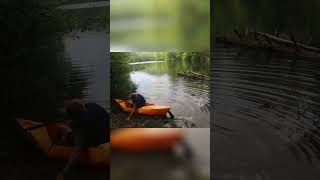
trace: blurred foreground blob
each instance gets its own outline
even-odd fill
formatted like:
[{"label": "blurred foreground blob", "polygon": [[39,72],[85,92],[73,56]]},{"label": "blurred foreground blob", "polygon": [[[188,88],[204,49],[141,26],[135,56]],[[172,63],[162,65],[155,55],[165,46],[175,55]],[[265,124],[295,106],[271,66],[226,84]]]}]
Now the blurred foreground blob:
[{"label": "blurred foreground blob", "polygon": [[184,129],[178,128],[125,128],[121,129],[117,129],[112,131],[111,136],[111,148],[115,150],[122,151],[138,152],[155,151],[170,150],[174,148],[178,143],[182,142],[185,133]]},{"label": "blurred foreground blob", "polygon": [[111,52],[158,51],[201,51],[210,48],[210,0],[134,0],[117,0],[115,1],[111,1],[110,12],[110,34]]},{"label": "blurred foreground blob", "polygon": [[128,179],[147,180],[151,179],[156,180],[160,180],[164,179],[171,180],[192,180],[196,179],[203,180],[210,180],[210,165],[209,160],[210,154],[208,146],[209,141],[208,130],[204,129],[160,128],[124,128],[122,129],[114,129],[111,133],[111,138],[112,158],[110,169],[111,171],[110,178],[114,180]]}]

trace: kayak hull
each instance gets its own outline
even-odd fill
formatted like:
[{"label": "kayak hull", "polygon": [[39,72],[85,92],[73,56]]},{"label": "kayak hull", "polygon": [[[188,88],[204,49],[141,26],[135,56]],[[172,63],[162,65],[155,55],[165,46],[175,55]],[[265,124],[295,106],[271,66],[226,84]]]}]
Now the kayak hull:
[{"label": "kayak hull", "polygon": [[[42,123],[29,120],[21,119],[17,119],[17,123],[21,126],[25,134],[31,142],[37,146],[42,152],[46,156],[51,159],[68,160],[71,155],[73,150],[73,146],[61,145],[55,144],[52,140],[52,134],[47,130],[55,126],[56,127],[60,127],[58,126],[64,123],[52,123],[50,128],[46,126]],[[80,162],[85,165],[97,166],[104,167],[108,166],[110,162],[110,143],[105,143],[95,147],[90,147],[84,152],[80,156]]]},{"label": "kayak hull", "polygon": [[156,151],[169,150],[173,148],[183,139],[184,135],[184,130],[181,128],[123,128],[115,130],[111,134],[111,148],[116,150],[125,151],[135,152],[152,151]]},{"label": "kayak hull", "polygon": [[[147,103],[146,104],[146,105],[137,109],[135,113],[137,114],[148,115],[159,115],[164,116],[170,111],[170,107],[168,106],[164,106]],[[115,99],[116,103],[120,106],[122,110],[129,113],[133,111],[133,108],[125,106],[127,101],[119,99]]]}]

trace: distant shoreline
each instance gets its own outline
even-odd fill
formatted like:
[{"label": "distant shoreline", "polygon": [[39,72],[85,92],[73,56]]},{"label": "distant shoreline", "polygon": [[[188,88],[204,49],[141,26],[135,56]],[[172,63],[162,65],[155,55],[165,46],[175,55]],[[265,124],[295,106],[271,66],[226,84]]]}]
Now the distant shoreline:
[{"label": "distant shoreline", "polygon": [[93,8],[104,7],[108,7],[110,6],[110,2],[108,1],[100,1],[96,2],[84,3],[70,4],[62,5],[57,7],[57,9],[67,10],[78,9]]}]

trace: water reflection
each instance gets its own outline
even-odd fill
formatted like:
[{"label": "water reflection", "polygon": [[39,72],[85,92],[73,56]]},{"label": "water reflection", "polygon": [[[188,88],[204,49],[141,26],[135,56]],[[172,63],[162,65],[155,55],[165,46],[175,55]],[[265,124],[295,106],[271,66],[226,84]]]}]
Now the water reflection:
[{"label": "water reflection", "polygon": [[[315,179],[320,176],[317,168],[320,164],[319,152],[320,146],[319,122],[320,118],[320,107],[318,70],[320,66],[319,59],[310,59],[252,50],[241,49],[218,44],[214,52],[216,58],[212,69],[214,78],[212,82],[214,87],[213,102],[215,123],[213,140],[215,149],[215,157],[213,163],[216,178],[229,177],[250,179],[282,179],[290,174],[290,179]],[[232,150],[235,146],[237,151]]]}]

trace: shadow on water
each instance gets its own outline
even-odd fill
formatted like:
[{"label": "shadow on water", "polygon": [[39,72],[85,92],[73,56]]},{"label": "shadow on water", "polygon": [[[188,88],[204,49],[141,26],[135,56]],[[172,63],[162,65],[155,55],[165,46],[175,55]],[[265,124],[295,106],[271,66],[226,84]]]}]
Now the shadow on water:
[{"label": "shadow on water", "polygon": [[[217,128],[213,128],[213,139],[215,150],[213,165],[218,179],[229,178],[262,179],[282,179],[290,174],[291,179],[314,179],[320,175],[317,168],[320,168],[320,135],[319,131],[320,111],[320,86],[318,77],[320,65],[319,59],[310,59],[256,50],[243,49],[219,44],[214,50],[215,60],[211,70],[214,77],[212,81],[214,89],[213,96],[213,115],[216,123],[224,128],[232,129],[235,133],[227,134],[219,133]],[[237,151],[230,151],[236,147]]]},{"label": "shadow on water", "polygon": [[146,61],[131,63],[120,60],[116,60],[112,62],[112,72],[111,76],[115,78],[110,81],[118,87],[111,87],[114,89],[111,93],[113,98],[122,98],[127,99],[130,92],[137,92],[141,94],[145,97],[147,102],[152,102],[161,105],[169,105],[175,117],[173,120],[166,118],[135,116],[133,122],[125,122],[124,121],[128,115],[121,113],[120,109],[116,103],[112,103],[113,111],[113,123],[118,124],[122,124],[124,128],[127,123],[131,126],[138,122],[144,123],[148,121],[152,124],[156,125],[158,122],[158,127],[163,127],[163,122],[169,121],[173,127],[209,127],[209,81],[184,77],[179,75],[179,73],[190,72],[198,72],[207,75],[209,68],[209,61],[194,58],[186,59],[169,60],[159,61]]}]

